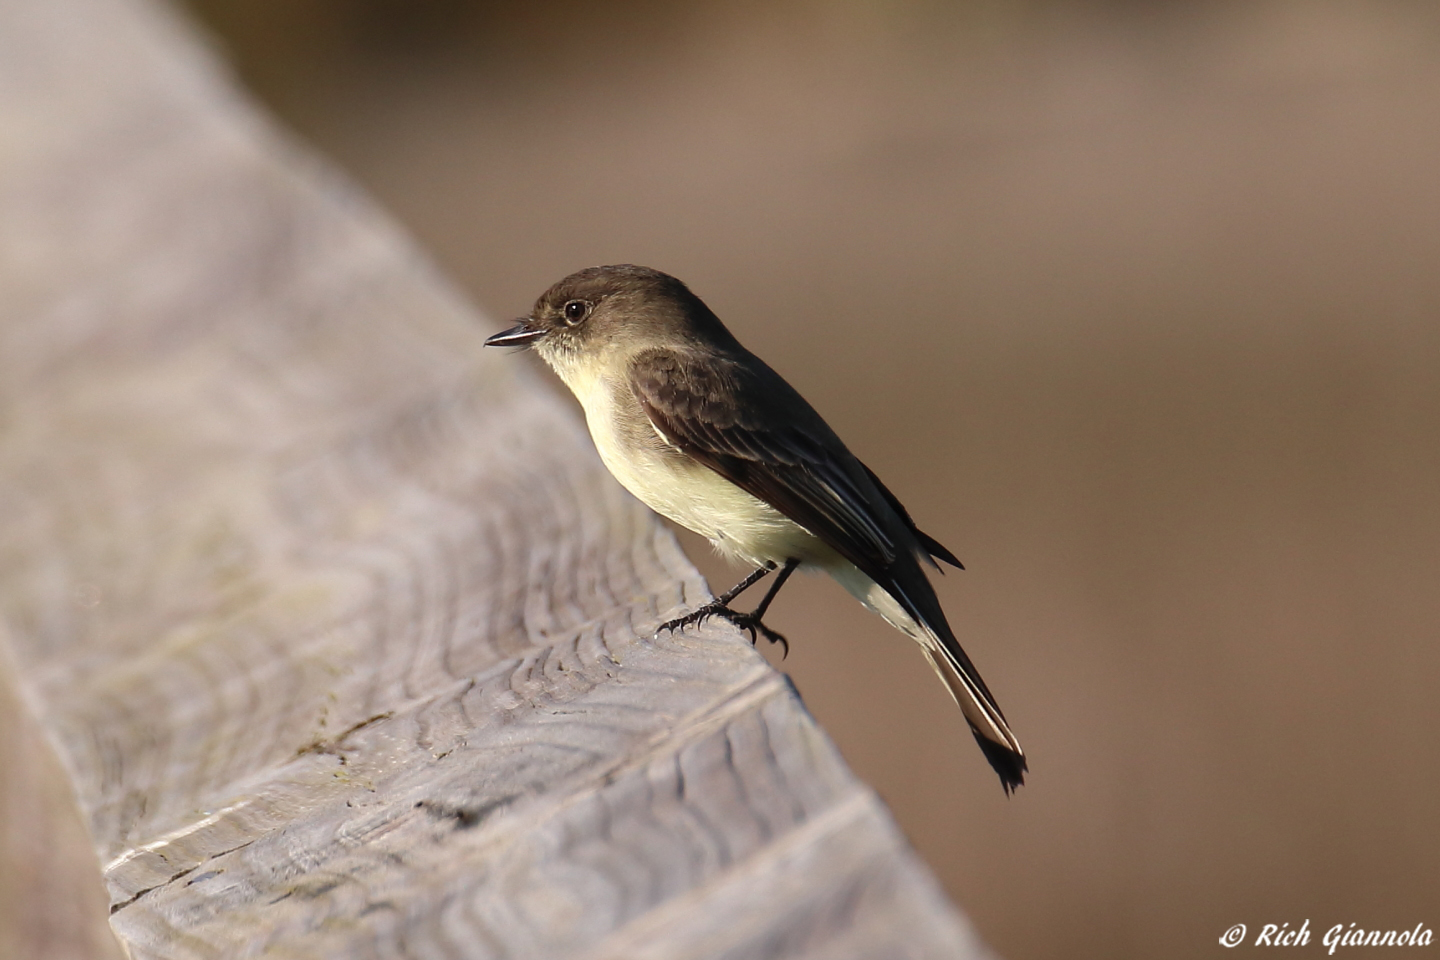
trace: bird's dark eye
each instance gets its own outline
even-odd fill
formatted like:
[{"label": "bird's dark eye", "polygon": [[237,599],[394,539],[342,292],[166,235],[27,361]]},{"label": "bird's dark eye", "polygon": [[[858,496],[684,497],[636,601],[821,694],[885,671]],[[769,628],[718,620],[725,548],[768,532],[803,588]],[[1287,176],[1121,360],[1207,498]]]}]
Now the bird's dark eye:
[{"label": "bird's dark eye", "polygon": [[563,306],[563,316],[568,325],[576,325],[585,319],[590,311],[590,304],[582,300],[570,300]]}]

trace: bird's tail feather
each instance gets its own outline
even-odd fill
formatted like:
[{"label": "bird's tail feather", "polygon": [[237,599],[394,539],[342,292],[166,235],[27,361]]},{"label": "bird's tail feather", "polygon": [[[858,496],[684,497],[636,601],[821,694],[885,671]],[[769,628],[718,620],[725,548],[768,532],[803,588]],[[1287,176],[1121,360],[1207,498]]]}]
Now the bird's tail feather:
[{"label": "bird's tail feather", "polygon": [[[1020,744],[983,680],[951,632],[936,601],[933,605],[936,609],[927,618],[897,582],[887,589],[850,564],[845,564],[848,569],[831,569],[832,575],[866,606],[918,643],[964,715],[983,753],[1000,778],[1007,793],[1023,784],[1028,764]],[[924,578],[917,564],[914,575]]]},{"label": "bird's tail feather", "polygon": [[926,638],[920,641],[932,666],[959,706],[983,753],[1000,778],[1007,793],[1023,784],[1027,764],[1022,748],[998,707],[985,689],[978,675],[950,657],[947,650],[938,643],[938,638]]}]

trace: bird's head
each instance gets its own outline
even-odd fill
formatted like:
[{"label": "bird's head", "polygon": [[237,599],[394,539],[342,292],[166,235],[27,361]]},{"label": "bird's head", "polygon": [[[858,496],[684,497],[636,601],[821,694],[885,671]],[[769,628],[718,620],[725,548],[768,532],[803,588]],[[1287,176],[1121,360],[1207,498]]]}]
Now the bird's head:
[{"label": "bird's head", "polygon": [[681,346],[698,338],[709,342],[733,340],[711,311],[680,280],[652,268],[630,265],[588,267],[554,284],[536,302],[529,316],[518,319],[516,325],[486,339],[485,346],[532,346],[556,369],[578,358],[659,346]]}]

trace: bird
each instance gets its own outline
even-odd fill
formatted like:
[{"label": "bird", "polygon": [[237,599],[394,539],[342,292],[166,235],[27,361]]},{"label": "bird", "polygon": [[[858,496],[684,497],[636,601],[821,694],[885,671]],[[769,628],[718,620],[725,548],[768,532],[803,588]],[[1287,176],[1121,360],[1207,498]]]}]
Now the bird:
[{"label": "bird", "polygon": [[[485,346],[532,348],[578,399],[602,462],[623,487],[656,512],[708,539],[723,557],[755,568],[733,588],[693,611],[660,626],[674,631],[717,615],[751,634],[789,645],[761,619],[795,569],[819,569],[919,646],[957,704],[1007,795],[1024,782],[1028,759],[992,694],[959,643],[921,564],[940,570],[937,560],[964,569],[954,554],[920,529],[896,496],[850,451],[815,409],[782,377],[739,343],[712,310],[679,279],[649,267],[624,264],[585,268],[553,284],[513,326],[486,339]],[[730,606],[741,593],[778,570],[759,606],[745,613]]]}]

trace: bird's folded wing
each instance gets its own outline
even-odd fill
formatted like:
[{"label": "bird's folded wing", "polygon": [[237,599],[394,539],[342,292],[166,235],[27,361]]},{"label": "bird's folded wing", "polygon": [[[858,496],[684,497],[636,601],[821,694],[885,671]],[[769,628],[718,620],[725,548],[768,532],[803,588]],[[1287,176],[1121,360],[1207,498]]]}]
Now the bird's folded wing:
[{"label": "bird's folded wing", "polygon": [[888,569],[900,548],[875,507],[881,496],[860,465],[804,399],[773,371],[711,357],[701,359],[671,350],[651,350],[637,356],[630,369],[630,385],[643,411],[660,434],[671,444],[804,527],[866,573]]}]

